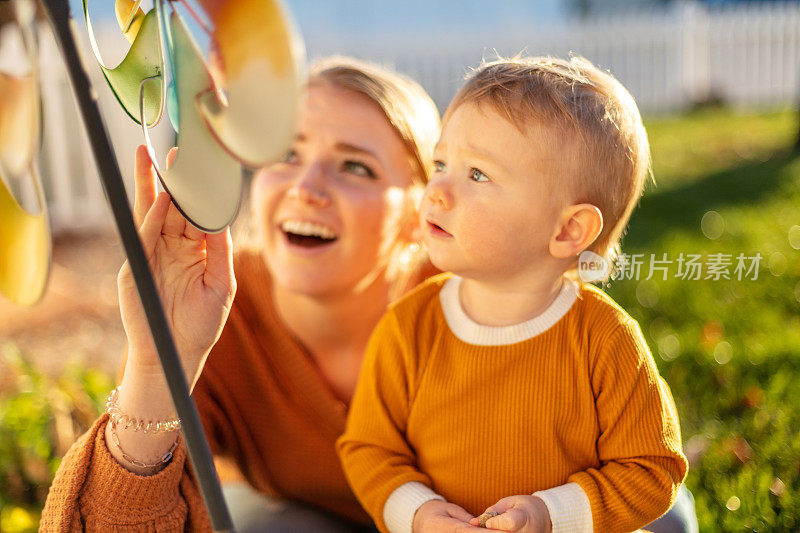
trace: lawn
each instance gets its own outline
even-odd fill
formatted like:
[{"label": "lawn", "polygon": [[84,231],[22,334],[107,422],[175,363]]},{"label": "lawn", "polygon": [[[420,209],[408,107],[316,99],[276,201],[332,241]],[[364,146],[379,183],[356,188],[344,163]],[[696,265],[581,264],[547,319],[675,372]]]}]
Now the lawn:
[{"label": "lawn", "polygon": [[[655,186],[650,186],[632,220],[622,247],[631,264],[634,254],[641,254],[640,278],[614,280],[607,291],[640,322],[663,375],[671,387],[680,415],[684,446],[692,466],[686,483],[695,495],[701,531],[797,531],[800,527],[800,419],[796,408],[800,403],[800,319],[800,157],[789,153],[797,130],[797,115],[789,111],[759,115],[713,110],[647,124],[653,152]],[[700,273],[679,264],[682,256],[699,255]],[[758,253],[761,257],[757,277],[752,264]],[[737,272],[737,258],[742,255],[745,269]],[[648,280],[653,254],[656,260],[652,279]]]},{"label": "lawn", "polygon": [[[624,254],[642,259],[640,279],[613,280],[607,290],[639,321],[662,373],[672,389],[680,414],[684,446],[692,467],[687,482],[695,497],[701,531],[796,531],[800,529],[800,415],[795,408],[800,399],[800,339],[800,157],[790,155],[798,122],[793,111],[756,114],[710,109],[685,116],[653,120],[647,124],[652,146],[656,186],[649,186],[633,218],[623,244]],[[18,373],[17,388],[0,393],[0,429],[0,532],[35,531],[39,506],[66,443],[53,436],[56,424],[79,431],[91,421],[112,381],[90,370],[72,368],[64,377],[51,379],[25,363],[9,345],[0,348],[13,361]],[[687,270],[678,260],[697,256],[700,272]],[[664,261],[649,280],[651,256]],[[735,270],[740,254],[751,271]],[[681,279],[678,266],[690,273],[702,279]],[[757,276],[751,258],[761,256]]]}]

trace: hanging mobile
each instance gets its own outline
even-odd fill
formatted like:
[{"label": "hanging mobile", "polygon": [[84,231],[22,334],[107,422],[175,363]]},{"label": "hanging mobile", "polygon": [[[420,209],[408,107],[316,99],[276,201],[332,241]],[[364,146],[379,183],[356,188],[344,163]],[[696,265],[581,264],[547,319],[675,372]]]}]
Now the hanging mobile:
[{"label": "hanging mobile", "polygon": [[35,4],[32,0],[14,0],[14,7],[19,31],[29,67],[29,73],[18,75],[0,72],[0,294],[18,305],[33,305],[42,297],[49,275],[51,259],[51,242],[48,215],[41,181],[38,173],[37,162],[41,133],[41,103],[39,91],[37,52],[38,48],[34,32]]},{"label": "hanging mobile", "polygon": [[[141,124],[151,161],[165,190],[170,194],[176,207],[197,228],[209,233],[219,232],[232,223],[238,210],[243,186],[241,165],[262,166],[275,161],[284,153],[294,134],[297,105],[305,78],[304,51],[301,40],[282,4],[274,0],[207,0],[204,4],[207,24],[187,0],[155,0],[153,9],[144,14],[139,1],[117,0],[115,8],[122,32],[132,44],[124,60],[115,68],[105,67],[93,35],[87,0],[82,1],[93,50],[109,85],[127,114]],[[165,102],[171,124],[177,133],[178,154],[169,169],[162,168],[147,129],[158,123]],[[176,5],[185,8],[211,41],[217,65],[209,66]],[[171,75],[171,83],[164,84],[166,65]]]}]

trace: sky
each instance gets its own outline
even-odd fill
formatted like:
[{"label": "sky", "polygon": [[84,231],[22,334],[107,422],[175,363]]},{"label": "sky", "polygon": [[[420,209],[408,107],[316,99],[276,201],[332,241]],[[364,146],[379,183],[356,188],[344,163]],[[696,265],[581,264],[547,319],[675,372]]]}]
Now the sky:
[{"label": "sky", "polygon": [[[291,12],[302,33],[325,35],[332,33],[363,32],[396,33],[411,36],[420,33],[436,32],[442,28],[451,27],[522,25],[534,26],[552,23],[565,17],[567,0],[501,0],[492,2],[485,0],[404,0],[400,2],[393,0],[283,0]],[[101,19],[113,17],[113,0],[89,0],[90,12],[93,18]],[[74,18],[80,19],[82,9],[80,0],[70,0]],[[152,5],[152,0],[146,0],[141,4],[146,8]]]}]

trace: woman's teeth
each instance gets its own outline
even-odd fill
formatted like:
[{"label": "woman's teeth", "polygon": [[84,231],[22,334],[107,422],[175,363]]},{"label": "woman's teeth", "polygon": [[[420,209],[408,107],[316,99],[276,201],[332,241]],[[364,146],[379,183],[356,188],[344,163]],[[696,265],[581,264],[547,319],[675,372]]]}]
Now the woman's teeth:
[{"label": "woman's teeth", "polygon": [[308,236],[331,240],[336,238],[336,234],[331,229],[316,223],[288,220],[281,223],[281,229],[287,233],[291,233],[302,236]]},{"label": "woman's teeth", "polygon": [[320,224],[295,220],[288,220],[281,223],[280,228],[286,235],[290,243],[303,246],[314,246],[328,243],[334,241],[337,237],[333,230]]}]

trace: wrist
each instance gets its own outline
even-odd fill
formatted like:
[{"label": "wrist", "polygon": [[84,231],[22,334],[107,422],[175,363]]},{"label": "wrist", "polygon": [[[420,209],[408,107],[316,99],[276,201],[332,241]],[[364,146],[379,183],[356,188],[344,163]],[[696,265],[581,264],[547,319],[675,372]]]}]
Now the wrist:
[{"label": "wrist", "polygon": [[125,429],[118,426],[114,426],[112,421],[108,420],[105,426],[104,437],[107,449],[116,462],[127,470],[140,475],[147,476],[156,474],[165,468],[171,460],[179,439],[179,433],[175,431],[144,434],[141,430],[136,432],[131,429]]},{"label": "wrist", "polygon": [[441,500],[437,499],[432,499],[425,502],[417,508],[414,514],[412,524],[412,533],[418,532],[425,523],[425,519],[427,515],[427,511],[441,502]]},{"label": "wrist", "polygon": [[409,481],[396,488],[385,502],[383,508],[383,518],[386,528],[391,531],[409,532],[414,530],[414,519],[422,506],[431,500],[441,501],[444,499],[423,483],[416,481]]},{"label": "wrist", "polygon": [[417,533],[420,529],[423,521],[421,515],[422,515],[421,510],[428,502],[421,504],[414,513],[412,521],[412,533]]},{"label": "wrist", "polygon": [[537,515],[541,518],[540,522],[541,530],[545,533],[552,533],[552,522],[548,507],[543,500],[539,496],[532,496],[534,505],[536,509]]},{"label": "wrist", "polygon": [[125,373],[133,372],[145,376],[157,377],[163,373],[158,352],[152,342],[144,346],[133,343],[129,340],[126,348],[125,359]]},{"label": "wrist", "polygon": [[131,365],[126,365],[125,372],[118,388],[119,392],[117,400],[117,404],[121,410],[133,417],[146,420],[163,420],[175,418],[177,415],[167,383],[163,373],[159,367],[158,372],[147,372],[140,368],[131,368]]},{"label": "wrist", "polygon": [[160,431],[170,432],[179,430],[181,426],[180,421],[177,417],[157,420],[140,418],[125,411],[119,406],[119,394],[120,388],[116,387],[108,396],[106,402],[106,413],[109,415],[112,425],[119,426],[123,429],[133,428],[134,431],[142,430],[145,434],[150,433],[156,433]]},{"label": "wrist", "polygon": [[105,440],[110,453],[118,463],[128,470],[141,475],[152,475],[162,470],[170,460],[178,438],[177,426],[170,422],[176,419],[175,409],[163,373],[143,373],[138,369],[126,364],[126,370],[120,385],[109,397],[107,407],[110,417],[105,429]]},{"label": "wrist", "polygon": [[[129,344],[125,365],[124,376],[131,375],[137,377],[137,381],[151,383],[156,387],[163,383],[163,388],[167,388],[166,380],[159,355],[155,348],[138,348]],[[188,351],[180,353],[180,365],[188,385],[190,394],[196,384],[206,360],[210,354],[212,347],[204,351]]]}]

